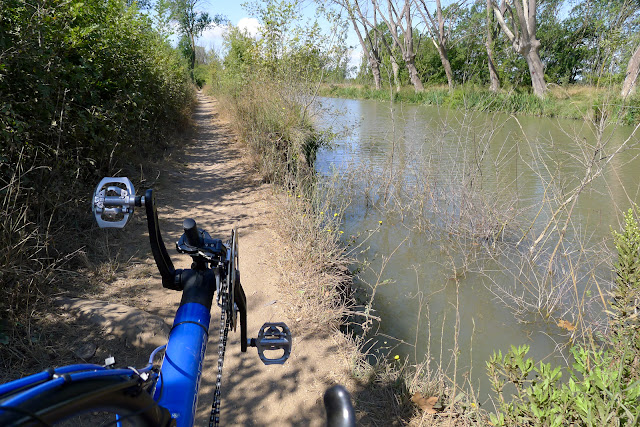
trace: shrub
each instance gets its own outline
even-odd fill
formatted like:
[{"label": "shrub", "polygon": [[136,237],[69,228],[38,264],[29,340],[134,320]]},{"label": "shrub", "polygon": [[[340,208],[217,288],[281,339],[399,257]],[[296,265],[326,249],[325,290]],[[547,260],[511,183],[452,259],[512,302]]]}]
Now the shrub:
[{"label": "shrub", "polygon": [[75,213],[81,211],[86,219],[87,196],[99,178],[123,166],[140,161],[156,150],[166,134],[185,121],[194,96],[185,67],[178,55],[153,29],[149,19],[123,0],[72,0],[65,2],[50,0],[23,1],[4,0],[0,17],[0,239],[0,270],[0,316],[16,316],[26,309],[29,296],[47,294],[34,280],[40,271],[44,271],[42,280],[52,281],[46,269],[82,245],[77,241],[54,244],[56,236],[72,234],[84,224]]},{"label": "shrub", "polygon": [[[497,414],[490,414],[493,425],[539,425],[544,426],[577,425],[637,425],[640,420],[640,353],[638,307],[640,292],[640,228],[631,208],[625,215],[625,225],[622,232],[612,231],[619,259],[614,267],[615,281],[611,294],[610,309],[610,333],[601,346],[590,349],[583,346],[576,346],[571,349],[574,361],[573,369],[568,369],[568,382],[560,384],[563,369],[540,362],[537,366],[532,358],[526,358],[529,346],[513,347],[503,356],[501,352],[495,353],[487,364],[489,378],[498,399]],[[505,388],[513,393],[511,400],[505,397]]]}]

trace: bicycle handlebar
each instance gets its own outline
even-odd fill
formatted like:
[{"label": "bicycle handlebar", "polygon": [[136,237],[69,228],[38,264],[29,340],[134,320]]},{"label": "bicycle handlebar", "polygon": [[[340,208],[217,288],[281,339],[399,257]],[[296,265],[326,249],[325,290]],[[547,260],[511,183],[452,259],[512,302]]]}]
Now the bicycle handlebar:
[{"label": "bicycle handlebar", "polygon": [[327,390],[324,395],[324,403],[327,416],[327,427],[355,427],[356,423],[355,414],[348,391],[342,385],[335,385]]}]

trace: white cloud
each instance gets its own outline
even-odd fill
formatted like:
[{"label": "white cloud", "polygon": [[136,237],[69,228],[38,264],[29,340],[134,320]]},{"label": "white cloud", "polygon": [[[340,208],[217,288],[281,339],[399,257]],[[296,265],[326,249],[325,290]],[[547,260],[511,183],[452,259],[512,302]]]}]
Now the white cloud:
[{"label": "white cloud", "polygon": [[[348,68],[351,69],[355,66],[355,74],[357,74],[362,61],[363,56],[363,52],[362,47],[358,46],[349,50],[349,55]],[[355,77],[355,75],[351,75],[350,77]]]},{"label": "white cloud", "polygon": [[222,45],[223,36],[226,31],[225,27],[216,25],[205,30],[202,35],[198,39],[197,44],[205,47],[210,48]]},{"label": "white cloud", "polygon": [[237,27],[248,32],[251,36],[255,37],[259,30],[260,25],[257,19],[248,17],[243,17],[237,22]]},{"label": "white cloud", "polygon": [[[198,39],[197,44],[209,48],[213,48],[221,46],[223,42],[223,37],[228,30],[228,26],[213,26],[204,31],[202,35]],[[238,20],[237,27],[248,32],[251,36],[255,37],[259,30],[260,25],[257,19],[248,17],[245,17]]]}]

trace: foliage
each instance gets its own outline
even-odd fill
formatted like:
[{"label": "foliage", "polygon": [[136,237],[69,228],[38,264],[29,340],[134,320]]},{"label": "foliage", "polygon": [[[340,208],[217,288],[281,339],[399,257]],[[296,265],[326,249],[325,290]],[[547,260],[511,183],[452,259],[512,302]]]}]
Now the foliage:
[{"label": "foliage", "polygon": [[[540,56],[544,67],[545,79],[548,83],[563,85],[585,82],[589,84],[619,84],[624,77],[627,63],[640,37],[640,3],[636,0],[585,0],[574,2],[559,0],[536,1],[537,10],[536,19],[538,24],[536,34],[541,44]],[[502,86],[519,88],[531,86],[531,78],[524,58],[516,53],[491,12],[491,19],[487,22],[486,1],[467,2],[454,12],[445,14],[452,17],[448,54],[456,83],[488,84],[489,80],[488,62],[485,44],[488,25],[493,33],[493,51],[494,61]],[[422,80],[430,85],[438,85],[445,82],[446,78],[436,50],[427,32],[421,30],[422,26],[417,23],[413,30],[416,57],[415,61]],[[367,61],[363,60],[358,77],[360,82],[371,82],[371,72]],[[401,70],[401,84],[408,85],[408,74],[403,60],[397,52],[395,56]],[[382,70],[390,70],[389,54],[386,49],[380,49]],[[381,23],[377,30],[387,41],[388,45],[393,47],[387,26]]]},{"label": "foliage", "polygon": [[[490,415],[492,424],[497,426],[524,425],[547,426],[576,425],[636,425],[640,419],[640,408],[637,404],[640,394],[640,381],[624,376],[624,360],[615,352],[603,350],[587,350],[582,347],[572,347],[572,354],[575,362],[566,383],[561,383],[562,371],[560,367],[551,368],[551,364],[540,363],[536,366],[532,358],[526,358],[530,346],[525,345],[518,347],[514,346],[504,355],[500,352],[494,354],[487,363],[488,373],[493,390],[498,397],[498,413]],[[514,391],[510,400],[505,397],[505,386],[510,386]],[[535,378],[529,379],[532,374]]]},{"label": "foliage", "polygon": [[213,89],[226,105],[226,109],[237,126],[237,132],[252,150],[255,164],[266,180],[279,182],[294,181],[309,178],[316,151],[322,142],[322,137],[314,130],[310,120],[309,100],[317,80],[322,77],[324,68],[330,61],[331,52],[330,41],[322,35],[318,24],[300,25],[296,20],[300,18],[299,1],[273,1],[251,5],[253,13],[261,22],[260,37],[255,39],[240,29],[231,27],[225,37],[225,48],[227,53],[221,64],[213,64],[211,70],[216,73]]},{"label": "foliage", "polygon": [[152,27],[150,19],[122,1],[41,0],[34,2],[5,0],[0,15],[0,200],[0,235],[2,239],[1,313],[11,315],[26,307],[24,299],[32,292],[23,286],[29,269],[47,265],[75,250],[80,243],[54,245],[54,239],[64,227],[77,228],[73,214],[79,209],[86,215],[87,183],[96,183],[99,178],[129,163],[141,160],[162,146],[163,136],[185,121],[194,96],[184,64],[176,53]]},{"label": "foliage", "polygon": [[630,344],[640,349],[640,343],[636,342],[640,337],[640,320],[638,316],[638,308],[640,304],[640,228],[631,208],[624,216],[625,224],[623,232],[612,231],[618,256],[618,260],[614,266],[615,278],[615,285],[612,292],[610,312],[614,345],[618,346]]},{"label": "foliage", "polygon": [[[640,407],[637,403],[640,398],[640,322],[637,311],[640,294],[640,228],[631,208],[624,216],[625,224],[622,232],[612,231],[619,259],[614,267],[615,279],[610,305],[610,332],[602,346],[590,348],[575,346],[570,350],[574,360],[573,369],[568,370],[569,380],[561,384],[563,369],[540,362],[537,366],[532,358],[526,358],[530,346],[513,347],[505,354],[495,352],[487,364],[488,374],[498,401],[497,414],[490,414],[493,425],[529,425],[556,426],[573,424],[584,425],[637,425],[640,420]],[[512,392],[510,400],[505,395],[505,390]]]},{"label": "foliage", "polygon": [[171,20],[177,25],[178,32],[181,36],[179,44],[185,58],[187,58],[192,75],[196,64],[196,40],[205,30],[213,25],[220,24],[226,22],[226,18],[221,15],[210,16],[207,12],[203,12],[199,10],[200,0],[159,0],[160,8],[169,8]]}]

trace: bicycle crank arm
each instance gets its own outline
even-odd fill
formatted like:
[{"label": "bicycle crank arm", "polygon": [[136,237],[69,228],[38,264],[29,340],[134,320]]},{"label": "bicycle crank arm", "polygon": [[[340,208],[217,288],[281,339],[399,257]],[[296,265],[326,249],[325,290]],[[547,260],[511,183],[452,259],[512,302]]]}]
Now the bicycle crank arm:
[{"label": "bicycle crank arm", "polygon": [[94,193],[92,204],[92,210],[96,220],[100,228],[123,228],[133,213],[135,206],[141,206],[144,202],[143,198],[135,197],[135,190],[130,180],[125,177],[105,177],[99,183]]},{"label": "bicycle crank arm", "polygon": [[[247,340],[247,345],[253,347],[257,348],[259,357],[265,365],[276,364],[284,364],[290,355],[292,347],[292,342],[291,331],[285,323],[280,322],[274,323],[265,323],[261,328],[259,332],[258,337]],[[264,351],[281,351],[285,352],[280,357],[267,357]]]}]

